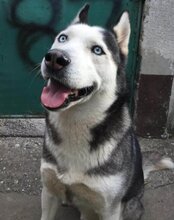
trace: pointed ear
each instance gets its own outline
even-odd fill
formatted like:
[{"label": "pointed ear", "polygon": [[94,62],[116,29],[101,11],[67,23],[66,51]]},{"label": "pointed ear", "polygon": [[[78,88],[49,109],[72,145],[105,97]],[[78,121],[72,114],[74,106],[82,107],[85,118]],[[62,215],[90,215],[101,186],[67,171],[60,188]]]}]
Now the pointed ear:
[{"label": "pointed ear", "polygon": [[121,17],[119,21],[116,26],[115,25],[113,29],[117,37],[118,44],[122,54],[125,56],[129,55],[128,54],[128,48],[130,35],[131,31],[130,24],[129,16],[128,12],[124,12]]},{"label": "pointed ear", "polygon": [[80,10],[73,21],[72,22],[71,24],[82,23],[87,23],[88,21],[88,13],[90,5],[87,3],[80,9]]}]

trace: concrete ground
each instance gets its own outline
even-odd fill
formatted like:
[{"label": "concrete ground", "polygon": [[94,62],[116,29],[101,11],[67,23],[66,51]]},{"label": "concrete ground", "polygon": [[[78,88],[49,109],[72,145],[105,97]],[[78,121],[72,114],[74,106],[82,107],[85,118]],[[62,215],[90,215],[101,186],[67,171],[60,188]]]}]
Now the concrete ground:
[{"label": "concrete ground", "polygon": [[[42,119],[10,119],[6,120],[0,120],[0,220],[39,220],[41,211],[40,208],[40,197],[41,187],[39,169],[44,129],[44,123]],[[145,212],[143,220],[174,220],[174,170],[165,170],[163,171],[153,172],[147,182],[145,188],[145,192],[143,200]],[[139,138],[143,153],[144,152],[149,151],[158,151],[174,159],[174,138],[162,140],[156,139],[145,139]],[[79,215],[78,211],[71,208],[61,208],[58,212],[57,220],[79,220]]]}]

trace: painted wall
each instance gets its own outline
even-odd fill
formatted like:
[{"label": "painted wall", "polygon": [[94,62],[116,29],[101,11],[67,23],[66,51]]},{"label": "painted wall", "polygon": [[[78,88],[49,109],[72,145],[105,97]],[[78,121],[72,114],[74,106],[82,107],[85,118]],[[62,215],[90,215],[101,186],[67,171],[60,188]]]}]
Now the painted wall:
[{"label": "painted wall", "polygon": [[[147,135],[152,136],[165,136],[170,129],[174,129],[174,82],[173,78],[174,74],[174,0],[161,1],[163,0],[146,0],[145,4],[144,13],[143,28],[141,42],[141,49],[142,59],[140,73],[139,84],[138,101],[137,106],[138,106],[140,103],[141,107],[137,107],[137,116],[136,117],[138,122],[137,129],[143,136]],[[142,123],[147,125],[143,127],[144,131],[139,127],[143,124]],[[145,118],[143,118],[143,114],[145,114]]]}]

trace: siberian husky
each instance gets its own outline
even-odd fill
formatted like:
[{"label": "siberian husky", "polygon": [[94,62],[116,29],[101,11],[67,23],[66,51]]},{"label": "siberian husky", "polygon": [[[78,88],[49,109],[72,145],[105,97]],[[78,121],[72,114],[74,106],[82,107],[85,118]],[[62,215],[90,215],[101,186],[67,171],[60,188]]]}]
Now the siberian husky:
[{"label": "siberian husky", "polygon": [[86,220],[137,220],[142,217],[143,207],[140,200],[143,193],[144,179],[143,174],[141,154],[139,146],[133,130],[128,108],[128,92],[126,84],[124,69],[128,53],[128,48],[130,33],[130,24],[128,12],[123,13],[117,25],[113,28],[112,32],[100,27],[87,25],[87,18],[89,6],[87,3],[80,11],[70,25],[64,30],[59,33],[50,49],[43,59],[41,66],[42,77],[48,81],[42,92],[41,99],[42,105],[47,109],[45,139],[43,149],[43,155],[41,163],[41,173],[43,186],[42,195],[42,215],[41,220],[54,220],[59,205],[72,205],[78,207],[81,213],[81,219]]}]

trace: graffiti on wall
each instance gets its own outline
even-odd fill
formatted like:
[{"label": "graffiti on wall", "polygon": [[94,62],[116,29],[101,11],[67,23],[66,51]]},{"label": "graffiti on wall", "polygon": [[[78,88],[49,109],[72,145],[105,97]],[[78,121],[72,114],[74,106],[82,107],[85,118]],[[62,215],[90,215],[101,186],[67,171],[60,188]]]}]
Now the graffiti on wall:
[{"label": "graffiti on wall", "polygon": [[56,33],[55,28],[56,22],[59,18],[60,15],[61,17],[61,1],[53,0],[48,0],[49,3],[51,7],[51,16],[49,20],[46,24],[40,24],[32,22],[33,23],[27,23],[21,19],[17,12],[18,12],[18,8],[22,2],[26,0],[13,0],[10,6],[10,16],[8,17],[8,21],[12,26],[17,28],[18,29],[17,38],[17,46],[18,52],[22,60],[28,64],[32,66],[36,63],[31,57],[30,55],[30,51],[32,48],[33,43],[34,43],[40,40],[44,35],[48,35],[49,37],[53,39]]}]

